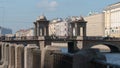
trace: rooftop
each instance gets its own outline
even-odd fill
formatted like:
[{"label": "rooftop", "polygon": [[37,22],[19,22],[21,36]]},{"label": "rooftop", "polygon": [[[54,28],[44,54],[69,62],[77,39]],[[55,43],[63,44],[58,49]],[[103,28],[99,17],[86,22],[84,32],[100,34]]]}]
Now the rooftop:
[{"label": "rooftop", "polygon": [[42,15],[40,16],[38,16],[37,21],[39,20],[46,21],[47,20],[46,16]]},{"label": "rooftop", "polygon": [[120,2],[119,2],[109,5],[105,8],[103,9],[106,10],[110,10],[115,8],[119,8],[120,6]]}]

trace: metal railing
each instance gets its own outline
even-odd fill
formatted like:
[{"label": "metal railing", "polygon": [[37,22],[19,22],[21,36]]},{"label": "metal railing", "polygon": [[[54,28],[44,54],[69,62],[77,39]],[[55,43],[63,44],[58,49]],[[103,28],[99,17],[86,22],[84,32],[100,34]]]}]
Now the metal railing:
[{"label": "metal railing", "polygon": [[3,41],[7,41],[20,40],[38,40],[38,37],[36,36],[24,36],[22,37],[0,37],[0,40]]},{"label": "metal railing", "polygon": [[88,36],[84,37],[84,40],[99,40],[112,41],[120,41],[120,38],[112,37],[107,37],[95,36]]},{"label": "metal railing", "polygon": [[[109,37],[105,37],[95,36],[87,36],[83,37],[83,40],[99,40],[102,41],[100,40],[109,41],[120,41],[120,38]],[[0,41],[3,40],[38,40],[38,37],[40,36],[29,36],[15,37],[8,37],[2,36],[1,38],[0,36]],[[78,37],[76,36],[43,36],[47,39],[69,39],[74,40]]]}]

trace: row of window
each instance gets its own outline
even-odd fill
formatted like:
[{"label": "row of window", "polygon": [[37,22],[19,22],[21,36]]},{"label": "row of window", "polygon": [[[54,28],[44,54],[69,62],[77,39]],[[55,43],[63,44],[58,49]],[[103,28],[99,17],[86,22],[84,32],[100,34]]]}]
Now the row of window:
[{"label": "row of window", "polygon": [[105,28],[105,30],[109,29],[111,30],[114,29],[112,30],[116,29],[120,29],[120,26],[117,27]]},{"label": "row of window", "polygon": [[120,33],[120,30],[112,30],[109,32],[114,33]]}]

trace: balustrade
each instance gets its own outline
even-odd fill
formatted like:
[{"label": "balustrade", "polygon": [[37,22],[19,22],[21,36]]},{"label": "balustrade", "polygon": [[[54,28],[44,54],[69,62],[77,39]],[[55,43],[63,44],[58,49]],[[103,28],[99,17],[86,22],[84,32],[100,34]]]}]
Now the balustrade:
[{"label": "balustrade", "polygon": [[95,64],[96,68],[100,66],[98,65],[101,65],[105,67],[106,68],[120,68],[120,65],[109,63],[107,61],[95,60],[92,62]]},{"label": "balustrade", "polygon": [[[20,40],[38,40],[38,36],[29,36],[15,37],[7,37],[3,36],[5,37],[0,37],[0,41],[7,41]],[[82,38],[84,39],[82,40],[98,40],[111,41],[120,41],[120,38],[108,37],[92,36],[86,36]],[[76,36],[43,36],[47,39],[69,39],[74,40],[78,37]],[[82,37],[81,35],[80,37]]]}]

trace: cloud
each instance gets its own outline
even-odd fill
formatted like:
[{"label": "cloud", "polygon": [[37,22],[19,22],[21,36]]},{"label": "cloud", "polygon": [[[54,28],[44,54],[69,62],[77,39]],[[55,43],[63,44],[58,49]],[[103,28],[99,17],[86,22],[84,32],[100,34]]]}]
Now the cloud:
[{"label": "cloud", "polygon": [[52,11],[56,9],[58,5],[57,1],[50,1],[50,2],[47,0],[44,0],[40,1],[37,5],[38,8],[41,8],[45,10],[49,10]]}]

